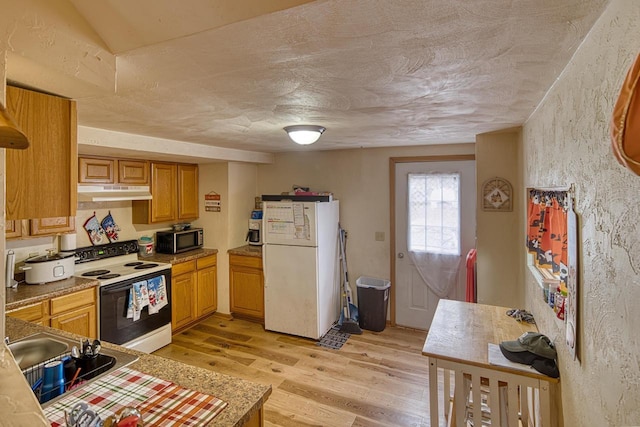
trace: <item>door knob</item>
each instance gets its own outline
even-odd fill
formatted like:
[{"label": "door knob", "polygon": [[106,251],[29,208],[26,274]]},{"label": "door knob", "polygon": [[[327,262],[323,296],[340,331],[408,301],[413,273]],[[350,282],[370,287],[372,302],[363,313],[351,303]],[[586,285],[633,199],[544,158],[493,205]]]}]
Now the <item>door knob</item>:
[{"label": "door knob", "polygon": [[398,252],[398,258],[402,259],[403,257],[404,259],[404,253],[400,252],[399,254]]}]

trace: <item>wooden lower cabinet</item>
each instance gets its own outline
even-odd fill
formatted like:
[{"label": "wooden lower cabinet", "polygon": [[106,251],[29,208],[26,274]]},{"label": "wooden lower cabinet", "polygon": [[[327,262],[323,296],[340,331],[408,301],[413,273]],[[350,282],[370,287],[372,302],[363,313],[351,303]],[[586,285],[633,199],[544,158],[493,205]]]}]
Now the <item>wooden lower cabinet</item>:
[{"label": "wooden lower cabinet", "polygon": [[95,332],[97,327],[95,306],[88,306],[65,313],[50,318],[50,327],[57,329],[83,336],[87,337],[96,338],[97,334]]},{"label": "wooden lower cabinet", "polygon": [[196,312],[196,317],[201,317],[214,312],[217,310],[217,264],[216,256],[197,259],[197,289]]},{"label": "wooden lower cabinet", "polygon": [[264,411],[264,407],[261,407],[260,410],[250,417],[250,419],[243,425],[246,427],[262,427],[264,424],[264,417],[263,413]]},{"label": "wooden lower cabinet", "polygon": [[217,257],[215,254],[194,260],[172,265],[172,328],[173,332],[179,331],[213,313],[217,310]]},{"label": "wooden lower cabinet", "polygon": [[194,321],[196,317],[195,312],[195,307],[196,299],[195,299],[197,275],[195,271],[188,272],[176,275],[172,274],[172,330],[178,330],[188,325]]},{"label": "wooden lower cabinet", "polygon": [[44,326],[49,326],[49,301],[44,301],[30,305],[11,311],[7,313],[8,316],[20,319],[29,322]]},{"label": "wooden lower cabinet", "polygon": [[97,297],[95,288],[91,288],[57,297],[11,311],[7,315],[44,326],[49,326],[57,329],[76,334],[93,339],[97,338]]},{"label": "wooden lower cabinet", "polygon": [[235,255],[229,255],[230,311],[234,316],[241,317],[264,322],[264,278],[262,266],[262,259],[258,257]]}]

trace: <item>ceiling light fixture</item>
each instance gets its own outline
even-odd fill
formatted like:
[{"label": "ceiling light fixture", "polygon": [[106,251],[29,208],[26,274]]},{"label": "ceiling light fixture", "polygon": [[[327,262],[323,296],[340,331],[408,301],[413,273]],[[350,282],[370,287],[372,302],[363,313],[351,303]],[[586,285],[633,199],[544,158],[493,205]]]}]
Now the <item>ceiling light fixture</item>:
[{"label": "ceiling light fixture", "polygon": [[284,129],[287,133],[290,139],[294,142],[301,145],[307,145],[312,144],[317,141],[326,129],[325,127],[314,125],[294,125],[290,126],[284,127]]}]

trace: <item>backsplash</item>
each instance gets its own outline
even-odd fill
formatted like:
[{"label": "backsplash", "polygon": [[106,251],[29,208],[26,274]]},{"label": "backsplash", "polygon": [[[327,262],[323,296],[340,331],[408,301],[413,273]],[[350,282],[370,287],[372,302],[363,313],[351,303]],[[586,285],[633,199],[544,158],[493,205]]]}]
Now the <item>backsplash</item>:
[{"label": "backsplash", "polygon": [[[110,213],[118,227],[118,241],[131,240],[136,240],[143,236],[149,236],[154,238],[156,231],[170,229],[171,223],[148,225],[132,223],[132,209],[130,201],[120,201],[116,202],[79,202],[76,217],[76,232],[75,239],[76,247],[84,247],[92,245],[89,235],[84,228],[85,222],[95,214],[99,222]],[[60,236],[20,240],[7,240],[6,245],[7,250],[13,250],[16,254],[15,259],[17,263],[23,261],[33,254],[42,255],[46,254],[48,249],[52,249],[57,252],[60,248]],[[109,243],[106,234],[103,238],[102,243]]]}]

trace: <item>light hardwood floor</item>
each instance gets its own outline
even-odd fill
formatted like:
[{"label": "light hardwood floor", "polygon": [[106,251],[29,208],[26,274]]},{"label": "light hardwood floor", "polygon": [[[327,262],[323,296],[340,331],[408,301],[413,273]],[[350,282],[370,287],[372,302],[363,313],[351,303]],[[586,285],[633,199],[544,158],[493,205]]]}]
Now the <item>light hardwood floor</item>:
[{"label": "light hardwood floor", "polygon": [[259,324],[237,319],[230,320],[216,315],[173,337],[173,343],[154,354],[259,383],[272,385],[273,392],[265,406],[265,426],[429,426],[428,371],[427,358],[420,354],[426,337],[426,332],[394,327],[388,327],[381,333],[366,331],[361,335],[352,335],[340,350],[321,348],[315,341],[266,331]]}]

